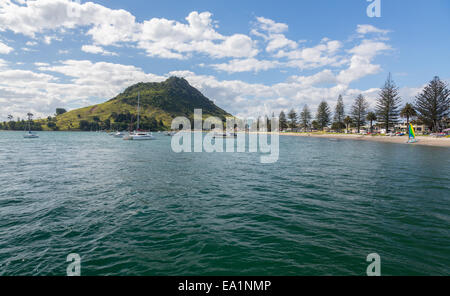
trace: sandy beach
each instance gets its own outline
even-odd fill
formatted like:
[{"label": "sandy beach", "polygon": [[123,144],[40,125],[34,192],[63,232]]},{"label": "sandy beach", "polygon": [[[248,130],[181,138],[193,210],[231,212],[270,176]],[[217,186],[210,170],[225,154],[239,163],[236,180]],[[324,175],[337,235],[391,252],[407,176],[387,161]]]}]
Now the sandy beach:
[{"label": "sandy beach", "polygon": [[[315,133],[280,133],[280,135],[287,136],[297,136],[310,137],[325,138],[345,140],[369,141],[382,142],[403,144],[407,144],[408,138],[407,136],[373,136],[367,135],[345,134],[337,134]],[[438,138],[431,136],[418,136],[415,138],[419,141],[417,143],[409,144],[407,145],[421,145],[441,147],[450,147],[450,138]]]}]

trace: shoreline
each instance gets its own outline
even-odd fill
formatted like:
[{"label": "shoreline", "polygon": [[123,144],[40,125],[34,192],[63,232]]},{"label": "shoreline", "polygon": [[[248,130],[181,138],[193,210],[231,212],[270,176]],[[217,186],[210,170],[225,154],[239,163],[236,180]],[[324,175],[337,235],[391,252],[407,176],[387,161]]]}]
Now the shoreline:
[{"label": "shoreline", "polygon": [[[311,133],[280,133],[280,135],[289,136],[311,137],[318,138],[338,139],[345,140],[363,141],[382,142],[386,143],[407,144],[408,136],[372,136],[368,135],[346,134],[333,134]],[[420,145],[424,146],[445,147],[450,148],[450,138],[438,138],[430,136],[418,136],[415,138],[419,141],[408,145]]]}]

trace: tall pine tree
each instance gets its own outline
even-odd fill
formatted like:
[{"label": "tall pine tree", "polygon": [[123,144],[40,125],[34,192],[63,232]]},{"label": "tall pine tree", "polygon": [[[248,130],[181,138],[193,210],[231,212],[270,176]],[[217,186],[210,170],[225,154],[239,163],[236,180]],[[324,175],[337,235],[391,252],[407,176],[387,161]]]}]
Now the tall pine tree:
[{"label": "tall pine tree", "polygon": [[280,130],[281,131],[285,130],[288,126],[287,123],[286,116],[284,112],[285,111],[281,111],[279,116],[279,120]]},{"label": "tall pine tree", "polygon": [[325,127],[329,127],[328,126],[330,122],[331,112],[329,107],[326,101],[322,101],[319,105],[318,107],[316,116],[316,120],[320,128],[320,129],[324,130]]},{"label": "tall pine tree", "polygon": [[418,114],[419,119],[423,122],[428,125],[433,132],[438,132],[441,127],[440,123],[444,118],[450,114],[450,91],[448,88],[447,84],[442,81],[436,76],[423,90],[420,94],[416,97],[415,108]]},{"label": "tall pine tree", "polygon": [[307,105],[305,105],[300,114],[300,127],[304,129],[306,131],[310,126],[311,120],[312,118],[311,113]]},{"label": "tall pine tree", "polygon": [[357,128],[357,132],[360,133],[360,129],[365,123],[368,107],[369,107],[367,102],[362,94],[360,94],[355,100],[354,104],[353,104],[351,113],[353,121],[355,124]]},{"label": "tall pine tree", "polygon": [[399,114],[399,107],[401,100],[399,96],[398,89],[391,77],[390,72],[388,78],[384,86],[379,94],[376,107],[376,111],[378,119],[378,122],[384,126],[387,132],[398,122]]},{"label": "tall pine tree", "polygon": [[289,125],[290,128],[293,129],[297,127],[297,114],[294,109],[290,109],[292,110],[288,113]]},{"label": "tall pine tree", "polygon": [[334,119],[333,125],[335,129],[336,129],[339,131],[343,128],[345,128],[344,120],[345,116],[344,105],[342,95],[339,95],[337,103],[335,108]]}]

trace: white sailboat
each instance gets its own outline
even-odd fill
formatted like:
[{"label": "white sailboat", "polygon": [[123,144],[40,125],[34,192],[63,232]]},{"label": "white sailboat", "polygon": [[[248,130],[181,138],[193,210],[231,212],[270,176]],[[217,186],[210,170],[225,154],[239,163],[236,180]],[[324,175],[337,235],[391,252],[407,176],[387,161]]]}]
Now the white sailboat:
[{"label": "white sailboat", "polygon": [[128,135],[123,137],[124,140],[139,140],[137,141],[144,140],[154,140],[155,138],[152,133],[148,132],[139,131],[140,127],[140,92],[138,92],[138,98],[137,117],[137,127],[136,131],[132,132]]},{"label": "white sailboat", "polygon": [[28,131],[24,136],[24,138],[31,139],[35,138],[39,138],[39,137],[35,132],[34,134],[31,130],[31,122],[33,115],[34,114],[29,113],[27,114],[28,118]]},{"label": "white sailboat", "polygon": [[112,135],[116,138],[122,138],[126,136],[128,134],[125,132],[121,132],[119,131],[115,133]]}]

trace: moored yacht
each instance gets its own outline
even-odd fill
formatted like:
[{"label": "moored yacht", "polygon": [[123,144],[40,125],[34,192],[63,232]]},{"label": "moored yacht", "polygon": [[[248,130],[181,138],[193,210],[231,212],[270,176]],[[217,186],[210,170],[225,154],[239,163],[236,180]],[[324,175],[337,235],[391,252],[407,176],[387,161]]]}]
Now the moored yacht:
[{"label": "moored yacht", "polygon": [[137,130],[133,132],[132,132],[128,135],[123,137],[123,140],[154,140],[155,138],[151,132],[144,132],[139,130],[140,122],[140,92],[138,92],[138,98],[137,117]]},{"label": "moored yacht", "polygon": [[155,138],[152,133],[148,132],[143,132],[138,131],[131,133],[128,135],[123,137],[124,140],[154,140]]},{"label": "moored yacht", "polygon": [[31,125],[33,114],[31,113],[29,113],[27,114],[28,118],[28,131],[24,136],[24,138],[31,139],[35,138],[39,138],[39,136],[31,131]]},{"label": "moored yacht", "polygon": [[38,138],[40,137],[36,134],[30,131],[24,135],[24,138]]}]

